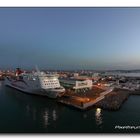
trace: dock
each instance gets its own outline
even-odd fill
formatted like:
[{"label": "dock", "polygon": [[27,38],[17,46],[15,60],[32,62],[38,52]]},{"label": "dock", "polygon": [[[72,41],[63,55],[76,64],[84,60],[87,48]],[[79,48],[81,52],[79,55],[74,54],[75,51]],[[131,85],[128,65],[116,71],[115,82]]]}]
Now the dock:
[{"label": "dock", "polygon": [[85,93],[85,95],[84,97],[81,92],[81,96],[80,94],[76,94],[76,93],[71,95],[69,94],[64,95],[63,97],[58,100],[58,102],[59,102],[66,105],[74,107],[81,110],[84,110],[94,105],[104,99],[106,95],[113,91],[114,88],[110,87],[112,88],[109,88],[105,91],[101,90],[99,90],[103,92],[98,93],[96,92],[100,89],[96,89],[95,91],[95,88],[89,92]]}]

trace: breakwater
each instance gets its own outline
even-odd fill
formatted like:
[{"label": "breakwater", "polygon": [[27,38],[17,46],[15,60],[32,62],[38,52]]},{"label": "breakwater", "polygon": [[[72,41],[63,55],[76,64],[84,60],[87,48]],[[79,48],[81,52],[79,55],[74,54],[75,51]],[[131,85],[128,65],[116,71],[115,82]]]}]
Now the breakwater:
[{"label": "breakwater", "polygon": [[110,110],[117,110],[121,107],[124,102],[125,101],[126,101],[131,94],[131,92],[127,90],[119,89],[114,89],[114,90],[107,95],[106,95],[104,99],[97,103],[95,106],[103,109]]}]

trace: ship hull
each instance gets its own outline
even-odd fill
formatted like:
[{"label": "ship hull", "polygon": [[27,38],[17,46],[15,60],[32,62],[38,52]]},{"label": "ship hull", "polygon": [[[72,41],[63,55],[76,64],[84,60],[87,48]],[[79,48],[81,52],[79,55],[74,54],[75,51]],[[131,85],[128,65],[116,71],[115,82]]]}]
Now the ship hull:
[{"label": "ship hull", "polygon": [[23,84],[20,80],[19,82],[11,81],[8,79],[5,80],[5,85],[9,87],[13,88],[22,92],[25,93],[32,95],[37,95],[46,96],[50,98],[55,98],[63,96],[63,95],[65,91],[66,90],[62,90],[48,89],[41,89],[37,88],[33,89],[29,88],[26,84]]}]

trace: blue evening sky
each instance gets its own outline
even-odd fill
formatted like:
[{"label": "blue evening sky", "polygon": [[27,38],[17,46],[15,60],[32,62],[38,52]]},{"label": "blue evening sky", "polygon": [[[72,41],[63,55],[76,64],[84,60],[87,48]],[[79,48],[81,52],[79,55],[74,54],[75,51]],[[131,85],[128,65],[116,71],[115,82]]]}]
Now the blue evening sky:
[{"label": "blue evening sky", "polygon": [[25,68],[32,68],[37,64],[40,68],[53,69],[97,69],[101,70],[108,69],[140,69],[140,8],[0,8],[0,68],[14,68],[18,67]]}]

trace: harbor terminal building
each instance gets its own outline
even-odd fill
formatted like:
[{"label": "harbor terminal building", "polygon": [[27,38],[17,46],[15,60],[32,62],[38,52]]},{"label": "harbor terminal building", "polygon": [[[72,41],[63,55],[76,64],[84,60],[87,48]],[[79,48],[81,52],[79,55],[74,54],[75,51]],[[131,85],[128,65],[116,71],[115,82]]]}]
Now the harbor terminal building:
[{"label": "harbor terminal building", "polygon": [[83,80],[73,79],[67,78],[65,79],[58,79],[60,80],[60,84],[66,88],[73,89],[73,90],[84,89],[91,89],[92,87],[92,80],[86,79],[88,80]]}]

